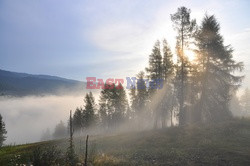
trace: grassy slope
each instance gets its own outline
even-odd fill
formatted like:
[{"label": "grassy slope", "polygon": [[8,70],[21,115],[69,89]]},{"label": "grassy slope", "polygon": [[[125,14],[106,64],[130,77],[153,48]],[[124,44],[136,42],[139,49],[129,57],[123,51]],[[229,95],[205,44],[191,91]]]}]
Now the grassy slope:
[{"label": "grassy slope", "polygon": [[36,148],[41,147],[55,145],[59,145],[63,142],[61,141],[44,141],[46,142],[41,142],[29,144],[17,145],[15,146],[9,145],[2,148],[0,148],[0,166],[2,166],[13,165],[12,160],[16,161],[16,163],[27,163],[29,162],[33,152]]},{"label": "grassy slope", "polygon": [[[250,165],[250,120],[236,120],[230,122],[222,123],[211,126],[191,126],[183,128],[177,127],[153,131],[135,132],[113,136],[97,137],[90,137],[90,161],[96,165],[241,165],[239,166]],[[40,146],[55,144],[61,145],[64,150],[67,145],[67,141],[60,140],[62,141],[54,141],[10,147],[4,147],[0,152],[0,165],[6,165],[5,163],[10,160],[10,156],[21,154],[23,161],[27,161],[33,149]],[[76,147],[76,151],[79,151],[79,141],[77,138],[75,142]]]}]

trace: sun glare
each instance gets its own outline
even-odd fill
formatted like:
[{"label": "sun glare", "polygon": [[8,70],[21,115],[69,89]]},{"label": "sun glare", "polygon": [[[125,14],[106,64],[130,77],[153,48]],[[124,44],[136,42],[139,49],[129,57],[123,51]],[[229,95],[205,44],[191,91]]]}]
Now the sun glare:
[{"label": "sun glare", "polygon": [[196,56],[195,52],[191,50],[184,50],[184,51],[185,56],[190,60],[188,61],[192,61],[191,62],[195,60]]}]

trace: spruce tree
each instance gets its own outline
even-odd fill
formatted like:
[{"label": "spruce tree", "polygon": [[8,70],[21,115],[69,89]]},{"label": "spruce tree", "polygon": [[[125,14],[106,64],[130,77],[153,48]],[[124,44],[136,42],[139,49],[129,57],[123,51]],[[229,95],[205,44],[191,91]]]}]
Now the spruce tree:
[{"label": "spruce tree", "polygon": [[102,116],[102,120],[106,119],[107,121],[107,125],[110,129],[111,126],[116,126],[123,121],[126,116],[127,109],[128,103],[125,90],[121,84],[120,85],[110,84],[112,85],[105,84],[105,86],[106,88],[101,91],[100,97],[100,101],[99,106],[100,106],[99,110],[99,114]]},{"label": "spruce tree", "polygon": [[[112,101],[113,101],[112,98],[111,92],[109,88],[105,88],[100,92],[99,109],[99,117],[100,115],[102,125],[104,125],[104,128],[109,128],[111,127],[112,117],[113,112]],[[105,84],[104,87],[108,87],[111,85]]]},{"label": "spruce tree", "polygon": [[[154,124],[157,124],[157,122],[160,117],[160,113],[161,111],[158,105],[156,104],[154,104],[154,97],[157,93],[158,84],[163,78],[163,73],[162,58],[160,45],[160,41],[158,40],[157,40],[152,50],[152,52],[149,56],[149,63],[147,68],[146,69],[146,70],[148,74],[148,78],[150,79],[149,84],[148,91],[149,107],[151,111],[152,109],[154,116]],[[153,126],[156,127],[156,125]]]},{"label": "spruce tree", "polygon": [[163,48],[161,53],[160,44],[160,43],[161,42],[157,41],[154,46],[151,54],[149,57],[149,67],[145,69],[148,73],[148,77],[152,80],[149,81],[148,94],[149,105],[148,108],[152,109],[154,116],[154,128],[156,128],[159,120],[161,120],[163,128],[164,126],[165,128],[167,115],[169,110],[174,108],[168,106],[173,103],[169,100],[173,98],[173,93],[170,91],[173,91],[173,87],[172,85],[173,83],[172,78],[174,74],[174,71],[175,67],[173,61],[173,55],[167,42],[165,38],[162,44]]},{"label": "spruce tree", "polygon": [[136,109],[139,113],[140,112],[144,110],[145,110],[145,108],[147,103],[146,103],[148,99],[148,94],[146,82],[144,79],[145,79],[145,75],[142,71],[137,74],[137,84],[136,82],[137,87],[136,88],[137,92],[136,97],[136,104],[137,102]]},{"label": "spruce tree", "polygon": [[243,63],[237,63],[233,58],[233,50],[230,45],[226,46],[224,43],[223,37],[219,34],[220,26],[214,16],[208,16],[206,15],[203,20],[198,34],[196,38],[197,42],[197,46],[199,50],[199,53],[201,56],[199,60],[201,67],[202,71],[201,78],[201,83],[200,104],[200,116],[199,120],[202,122],[220,121],[225,119],[230,118],[229,103],[233,91],[237,89],[242,81],[242,77],[231,74],[237,70],[241,71],[243,68]]},{"label": "spruce tree", "polygon": [[4,124],[3,119],[0,113],[0,147],[4,146],[3,145],[4,140],[5,141],[7,137],[6,136],[7,132],[5,128],[5,122]]},{"label": "spruce tree", "polygon": [[115,88],[111,89],[111,92],[113,99],[112,103],[114,111],[112,116],[112,120],[114,124],[115,125],[116,125],[125,120],[125,115],[127,108],[128,101],[127,100],[126,93],[122,85],[121,84],[119,85],[113,87]]},{"label": "spruce tree", "polygon": [[163,56],[162,67],[163,79],[166,81],[172,77],[174,70],[173,55],[169,46],[166,39],[164,39],[162,45],[163,43]]},{"label": "spruce tree", "polygon": [[174,94],[173,78],[175,70],[175,66],[173,60],[173,55],[169,46],[166,39],[164,39],[162,45],[163,43],[163,59],[162,66],[164,83],[164,87],[163,87],[165,91],[163,96],[164,96],[161,109],[162,111],[161,116],[162,122],[162,126],[164,129],[165,125],[165,122],[167,114],[170,113],[171,127],[173,124],[173,113],[175,97]]},{"label": "spruce tree", "polygon": [[88,93],[87,93],[84,100],[85,105],[84,106],[83,116],[84,120],[84,124],[86,128],[90,127],[93,123],[94,125],[95,119],[95,114],[96,106],[94,98],[92,92]]},{"label": "spruce tree", "polygon": [[83,112],[82,108],[76,108],[76,109],[73,116],[73,120],[72,124],[73,122],[73,127],[75,131],[78,131],[83,129],[84,125]]},{"label": "spruce tree", "polygon": [[160,47],[160,42],[161,41],[157,40],[152,50],[152,52],[149,57],[149,68],[148,66],[147,70],[150,74],[149,75],[150,79],[161,78],[162,76],[162,57]]},{"label": "spruce tree", "polygon": [[135,112],[137,108],[137,97],[136,90],[137,92],[136,86],[132,85],[131,84],[129,95],[130,95],[130,99],[131,107],[132,111]]},{"label": "spruce tree", "polygon": [[146,77],[144,72],[142,71],[141,71],[135,76],[137,77],[136,82],[136,84],[130,88],[130,94],[131,104],[132,114],[134,118],[135,122],[138,122],[138,127],[143,127],[141,126],[145,124],[142,123],[147,121],[145,120],[148,119],[150,115],[150,111],[151,111],[149,104],[149,96],[147,84],[148,84],[148,79],[144,78]]}]

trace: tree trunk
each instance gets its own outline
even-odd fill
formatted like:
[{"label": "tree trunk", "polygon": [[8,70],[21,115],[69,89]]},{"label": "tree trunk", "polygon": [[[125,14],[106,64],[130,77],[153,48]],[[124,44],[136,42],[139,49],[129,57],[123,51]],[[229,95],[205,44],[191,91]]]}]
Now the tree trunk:
[{"label": "tree trunk", "polygon": [[180,103],[179,118],[179,124],[180,126],[184,125],[184,108],[183,110],[184,106],[184,41],[183,26],[182,24],[181,37],[181,90]]},{"label": "tree trunk", "polygon": [[86,148],[85,155],[84,166],[87,166],[87,162],[88,152],[88,138],[89,136],[87,134],[86,143]]}]

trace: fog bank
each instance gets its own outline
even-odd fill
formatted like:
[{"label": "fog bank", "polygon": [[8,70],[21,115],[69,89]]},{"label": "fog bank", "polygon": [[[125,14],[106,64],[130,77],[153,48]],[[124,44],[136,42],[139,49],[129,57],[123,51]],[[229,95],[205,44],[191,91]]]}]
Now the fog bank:
[{"label": "fog bank", "polygon": [[69,115],[69,110],[75,110],[75,108],[83,105],[84,95],[80,96],[29,96],[20,98],[14,97],[0,97],[0,112],[3,117],[4,121],[6,125],[7,132],[7,139],[4,144],[19,144],[40,141],[41,136],[42,132],[48,128],[49,128],[52,133],[56,124],[62,119],[65,123]]}]

